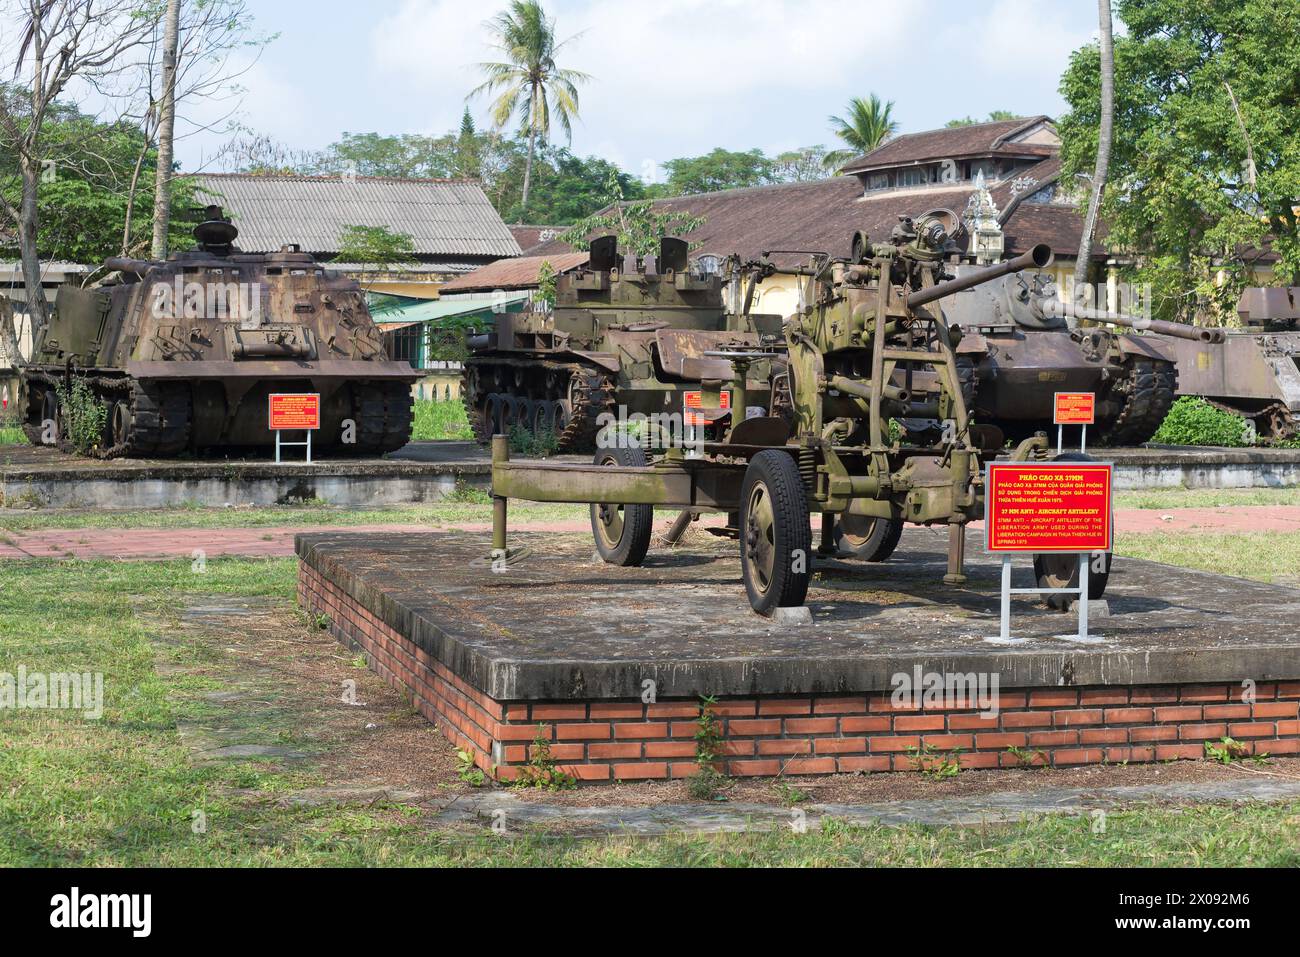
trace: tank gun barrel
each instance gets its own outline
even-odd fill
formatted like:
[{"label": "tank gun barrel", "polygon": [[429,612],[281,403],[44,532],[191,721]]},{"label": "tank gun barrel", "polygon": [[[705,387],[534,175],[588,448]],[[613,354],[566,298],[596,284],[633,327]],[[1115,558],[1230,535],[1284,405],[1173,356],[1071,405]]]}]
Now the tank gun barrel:
[{"label": "tank gun barrel", "polygon": [[1134,329],[1150,331],[1155,334],[1209,344],[1222,344],[1226,338],[1223,329],[1202,327],[1161,320],[1148,319],[1107,312],[1048,298],[1039,298],[1036,303],[1045,314],[1051,313]]},{"label": "tank gun barrel", "polygon": [[105,260],[104,265],[107,270],[130,273],[143,277],[149,268],[156,264],[150,261],[121,257],[112,257]]},{"label": "tank gun barrel", "polygon": [[1025,253],[1015,258],[978,271],[973,271],[957,278],[938,283],[931,287],[919,290],[908,296],[906,302],[909,309],[915,309],[962,291],[1026,269],[1045,267],[1052,261],[1051,248],[1045,244],[1038,244]]}]

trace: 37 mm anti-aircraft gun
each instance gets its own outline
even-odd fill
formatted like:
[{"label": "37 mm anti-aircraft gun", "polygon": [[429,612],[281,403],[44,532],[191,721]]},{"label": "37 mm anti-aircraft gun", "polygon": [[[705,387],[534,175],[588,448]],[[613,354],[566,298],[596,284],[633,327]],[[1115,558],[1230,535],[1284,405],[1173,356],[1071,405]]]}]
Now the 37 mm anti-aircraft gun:
[{"label": "37 mm anti-aircraft gun", "polygon": [[[793,424],[783,415],[732,416],[724,434],[693,449],[673,448],[651,463],[641,448],[608,435],[592,466],[511,462],[503,437],[493,442],[494,556],[506,563],[517,558],[507,545],[507,500],[592,502],[592,524],[598,551],[608,563],[638,566],[647,554],[654,508],[737,513],[742,573],[752,608],[763,614],[804,603],[814,563],[810,513],[823,514],[821,553],[834,554],[833,519],[848,516],[890,522],[949,526],[948,584],[964,583],[965,526],[983,515],[983,485],[980,443],[974,441],[957,367],[956,335],[933,304],[945,296],[1019,270],[1047,265],[1051,251],[1042,245],[1007,263],[953,280],[943,272],[952,245],[942,221],[902,221],[887,243],[874,244],[859,234],[850,260],[817,257],[795,273],[805,279],[805,307],[783,326]],[[707,398],[743,388],[749,366],[772,355],[767,351],[720,350],[683,363]],[[923,445],[892,438],[889,419],[917,415],[939,418],[946,425],[938,442]],[[1040,435],[1022,443],[1012,456],[1021,460],[1045,454],[1047,442]],[[1104,574],[1093,581],[1094,598],[1105,588]],[[1069,574],[1051,565],[1044,565],[1043,576]]]}]

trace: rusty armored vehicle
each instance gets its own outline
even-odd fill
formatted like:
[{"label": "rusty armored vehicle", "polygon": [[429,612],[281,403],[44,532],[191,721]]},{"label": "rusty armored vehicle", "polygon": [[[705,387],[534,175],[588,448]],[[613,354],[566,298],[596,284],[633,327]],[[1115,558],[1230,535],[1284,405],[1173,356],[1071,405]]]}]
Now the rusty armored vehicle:
[{"label": "rusty armored vehicle", "polygon": [[[735,513],[732,531],[739,544],[742,576],[752,608],[763,615],[803,604],[813,570],[812,513],[822,514],[820,555],[838,556],[834,528],[846,518],[895,525],[947,526],[949,533],[947,584],[963,585],[967,525],[984,517],[984,451],[968,414],[957,364],[959,336],[936,305],[940,299],[1020,270],[1047,265],[1051,249],[1042,245],[1008,262],[954,279],[944,271],[954,244],[940,220],[904,218],[883,244],[858,234],[849,260],[812,253],[807,266],[769,271],[800,276],[805,306],[784,324],[782,342],[775,348],[715,350],[682,363],[708,404],[718,408],[725,390],[743,391],[753,365],[778,353],[786,358],[791,414],[754,414],[730,420],[722,432],[689,448],[671,448],[652,460],[640,446],[617,445],[601,448],[591,465],[511,461],[505,437],[494,438],[492,485],[494,499],[493,560],[508,564],[527,559],[507,546],[508,500],[589,502],[597,551],[607,563],[641,565],[650,545],[653,510]],[[1039,556],[1035,564],[1043,587],[1062,588],[1080,573],[1074,557]],[[908,417],[931,418],[951,423],[933,442],[891,435],[889,420]],[[1047,437],[1036,434],[1010,453],[1019,461],[1048,455]],[[1100,598],[1110,568],[1089,577],[1089,595]]]},{"label": "rusty armored vehicle", "polygon": [[159,262],[117,258],[106,261],[109,277],[91,288],[61,287],[56,296],[53,319],[22,376],[20,402],[26,435],[36,445],[63,433],[61,399],[79,379],[108,412],[96,454],[102,457],[164,457],[216,448],[268,446],[275,438],[268,428],[268,395],[279,392],[320,393],[322,425],[313,442],[322,451],[375,454],[396,450],[409,442],[412,419],[411,385],[418,377],[409,364],[389,360],[361,289],[354,281],[324,269],[312,256],[291,245],[271,254],[242,254],[235,246],[238,229],[213,205],[194,231],[198,247]]},{"label": "rusty armored vehicle", "polygon": [[1175,352],[1180,370],[1179,394],[1204,397],[1216,405],[1252,421],[1259,436],[1276,440],[1292,439],[1300,434],[1300,287],[1255,287],[1244,290],[1237,309],[1241,327],[1226,330],[1225,345],[1212,349],[1190,342],[1177,342]]},{"label": "rusty armored vehicle", "polygon": [[[536,435],[551,434],[559,453],[592,452],[602,423],[640,416],[660,433],[671,430],[664,423],[689,419],[712,435],[730,415],[730,410],[687,409],[688,393],[698,393],[699,383],[684,372],[683,365],[712,351],[758,349],[761,343],[779,338],[781,321],[779,316],[751,316],[725,303],[728,285],[734,298],[740,274],[737,264],[709,256],[690,264],[687,242],[672,237],[662,240],[658,254],[641,257],[618,250],[616,237],[604,236],[592,241],[588,266],[558,278],[554,309],[500,314],[489,332],[470,336],[471,356],[465,364],[462,397],[479,443],[487,444],[494,434],[510,435],[517,427]],[[766,358],[752,366],[744,395],[751,404],[766,407],[774,371]]]},{"label": "rusty armored vehicle", "polygon": [[[1223,341],[1223,331],[1079,308],[1061,300],[1051,275],[1026,270],[962,291],[940,303],[948,321],[962,330],[957,359],[974,419],[983,426],[997,428],[1009,439],[1018,440],[1051,427],[1054,392],[1089,392],[1097,394],[1097,426],[1091,434],[1101,444],[1116,446],[1138,445],[1149,440],[1161,425],[1177,395],[1181,366],[1178,346],[1209,350]],[[1069,316],[1152,333],[1139,335],[1096,326],[1069,328]],[[956,275],[979,272],[979,266],[958,265]]]}]

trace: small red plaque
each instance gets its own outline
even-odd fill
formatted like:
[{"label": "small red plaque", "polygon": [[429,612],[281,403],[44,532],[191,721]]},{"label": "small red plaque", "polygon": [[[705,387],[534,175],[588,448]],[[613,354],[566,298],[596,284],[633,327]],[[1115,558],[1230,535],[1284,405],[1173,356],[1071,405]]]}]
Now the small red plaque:
[{"label": "small red plaque", "polygon": [[1110,551],[1112,547],[1112,467],[1107,463],[995,463],[988,466],[986,496],[986,533],[988,550],[994,552],[1057,552],[1074,553]]},{"label": "small red plaque", "polygon": [[1057,392],[1055,396],[1054,425],[1095,425],[1096,394],[1088,393]]},{"label": "small red plaque", "polygon": [[269,426],[271,431],[310,430],[318,430],[320,426],[320,394],[270,394],[269,399]]}]

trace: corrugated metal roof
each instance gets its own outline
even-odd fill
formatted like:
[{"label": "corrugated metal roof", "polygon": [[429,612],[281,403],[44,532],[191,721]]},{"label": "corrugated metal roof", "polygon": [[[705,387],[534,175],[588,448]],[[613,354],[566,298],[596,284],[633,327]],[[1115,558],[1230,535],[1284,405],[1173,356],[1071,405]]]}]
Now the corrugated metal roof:
[{"label": "corrugated metal roof", "polygon": [[383,227],[412,236],[418,256],[517,257],[522,250],[477,183],[458,181],[230,174],[202,174],[192,177],[199,183],[202,196],[222,205],[241,231],[237,245],[246,252],[270,252],[292,242],[317,255],[337,253],[341,231],[348,225]]},{"label": "corrugated metal roof", "polygon": [[516,293],[495,297],[480,297],[416,302],[387,309],[375,316],[376,323],[387,330],[391,325],[401,323],[426,322],[489,310],[496,306],[502,306],[528,299],[528,293]]},{"label": "corrugated metal roof", "polygon": [[483,290],[533,288],[540,284],[540,269],[543,262],[549,262],[558,275],[587,264],[589,253],[568,251],[551,255],[499,260],[466,275],[457,277],[440,288],[441,293],[465,292]]}]

